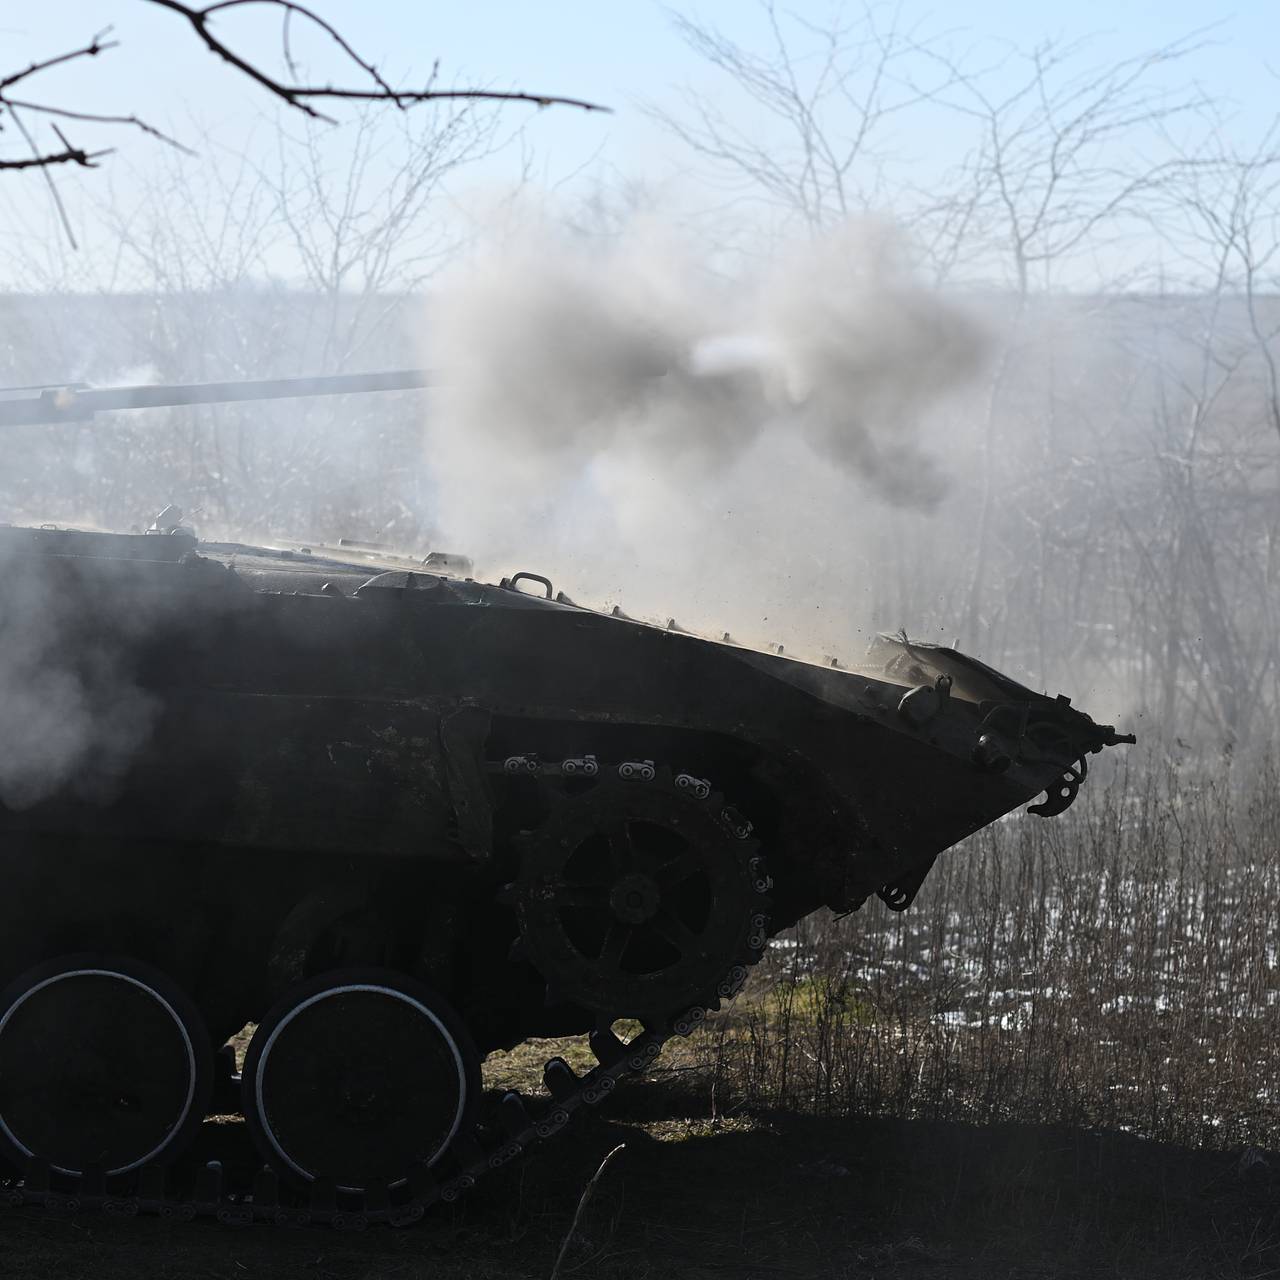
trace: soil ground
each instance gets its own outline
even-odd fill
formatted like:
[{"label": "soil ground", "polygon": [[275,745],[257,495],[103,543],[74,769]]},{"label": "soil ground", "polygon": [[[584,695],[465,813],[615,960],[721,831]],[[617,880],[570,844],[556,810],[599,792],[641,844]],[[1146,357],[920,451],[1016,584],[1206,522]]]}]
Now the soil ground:
[{"label": "soil ground", "polygon": [[[772,1277],[894,1277],[900,1280],[1043,1280],[1050,1277],[1259,1277],[1280,1275],[1280,1156],[1257,1153],[1194,1151],[1148,1142],[1128,1135],[1030,1126],[985,1127],[859,1118],[817,1119],[781,1114],[710,1118],[705,1092],[680,1078],[625,1084],[603,1110],[578,1120],[557,1141],[487,1180],[462,1203],[409,1230],[376,1229],[354,1236],[316,1229],[228,1229],[209,1224],[172,1225],[158,1220],[52,1219],[30,1210],[0,1210],[0,1275],[9,1280],[94,1280],[281,1277],[287,1280],[511,1280],[550,1276],[582,1190],[608,1151],[624,1143],[586,1207],[559,1274],[608,1280],[765,1280]],[[222,1124],[206,1138],[242,1143],[241,1127]]]}]

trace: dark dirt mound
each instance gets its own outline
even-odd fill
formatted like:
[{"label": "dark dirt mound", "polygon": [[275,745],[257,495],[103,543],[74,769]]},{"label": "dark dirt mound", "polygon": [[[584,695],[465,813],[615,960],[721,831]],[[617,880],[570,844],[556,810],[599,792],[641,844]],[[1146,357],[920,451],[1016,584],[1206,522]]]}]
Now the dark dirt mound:
[{"label": "dark dirt mound", "polygon": [[27,1211],[0,1212],[0,1274],[11,1280],[197,1276],[233,1280],[261,1276],[345,1280],[548,1277],[581,1192],[605,1152],[625,1142],[586,1209],[560,1275],[655,1280],[665,1277],[926,1277],[937,1280],[1001,1277],[1259,1277],[1280,1271],[1280,1157],[1261,1153],[1191,1151],[1120,1134],[1031,1126],[986,1127],[867,1119],[817,1119],[775,1114],[711,1119],[697,1102],[651,1083],[626,1089],[611,1108],[580,1123],[538,1157],[504,1170],[456,1207],[409,1231],[373,1230],[358,1236],[306,1230],[278,1231],[93,1218],[55,1220]]}]

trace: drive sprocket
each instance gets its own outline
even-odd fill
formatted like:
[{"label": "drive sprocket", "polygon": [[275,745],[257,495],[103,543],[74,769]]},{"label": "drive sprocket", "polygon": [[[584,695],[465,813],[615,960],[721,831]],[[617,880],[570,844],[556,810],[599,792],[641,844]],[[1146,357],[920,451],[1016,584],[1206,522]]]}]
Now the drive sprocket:
[{"label": "drive sprocket", "polygon": [[520,872],[506,896],[517,912],[525,954],[547,983],[549,1003],[573,1002],[606,1020],[629,1016],[653,1022],[677,1016],[691,1004],[712,1006],[736,992],[766,943],[769,883],[750,824],[704,781],[645,764],[643,769],[634,765],[604,766],[592,786],[557,795],[544,822],[525,839]]}]

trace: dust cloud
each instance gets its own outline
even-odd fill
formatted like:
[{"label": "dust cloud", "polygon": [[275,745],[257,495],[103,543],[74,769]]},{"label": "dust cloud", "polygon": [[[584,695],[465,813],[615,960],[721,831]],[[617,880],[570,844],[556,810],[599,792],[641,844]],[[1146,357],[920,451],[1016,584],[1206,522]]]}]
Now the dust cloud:
[{"label": "dust cloud", "polygon": [[730,278],[715,274],[666,230],[643,224],[604,244],[544,228],[476,256],[444,280],[429,302],[427,356],[441,377],[428,417],[429,452],[443,537],[490,570],[542,569],[583,602],[608,603],[715,634],[728,628],[754,644],[773,640],[827,648],[856,645],[870,605],[851,572],[850,548],[887,508],[935,511],[948,486],[936,411],[983,366],[984,331],[971,314],[914,279],[905,241],[887,223],[863,220],[779,252]]}]

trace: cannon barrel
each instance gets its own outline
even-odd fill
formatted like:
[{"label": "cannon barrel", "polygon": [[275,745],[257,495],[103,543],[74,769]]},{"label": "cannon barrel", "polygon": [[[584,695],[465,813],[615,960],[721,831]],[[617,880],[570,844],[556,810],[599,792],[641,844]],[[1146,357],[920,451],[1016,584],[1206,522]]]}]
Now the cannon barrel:
[{"label": "cannon barrel", "polygon": [[[0,401],[0,427],[90,421],[97,413],[108,411],[386,391],[419,389],[433,386],[431,371],[417,369],[383,372],[243,381],[94,388],[79,386],[50,386],[33,395]],[[28,391],[32,388],[14,388],[18,391]]]}]

